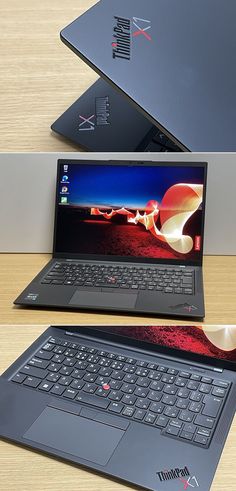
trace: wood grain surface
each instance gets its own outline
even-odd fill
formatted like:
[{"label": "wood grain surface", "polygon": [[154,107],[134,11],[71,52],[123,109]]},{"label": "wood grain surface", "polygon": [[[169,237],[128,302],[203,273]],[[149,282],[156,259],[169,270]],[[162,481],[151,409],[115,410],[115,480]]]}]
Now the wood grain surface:
[{"label": "wood grain surface", "polygon": [[59,36],[60,30],[91,7],[96,2],[92,0],[68,0],[64,1],[56,0],[41,0],[37,2],[30,0],[0,0],[0,13],[1,25],[0,50],[0,151],[68,151],[79,150],[76,146],[53,134],[50,129],[51,124],[96,80],[97,76],[94,72],[62,43]]}]

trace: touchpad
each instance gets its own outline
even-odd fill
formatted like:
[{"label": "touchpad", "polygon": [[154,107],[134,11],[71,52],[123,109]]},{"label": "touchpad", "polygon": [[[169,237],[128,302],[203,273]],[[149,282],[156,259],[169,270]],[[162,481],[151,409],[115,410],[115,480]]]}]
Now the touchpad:
[{"label": "touchpad", "polygon": [[74,305],[87,307],[102,307],[107,308],[105,307],[122,308],[134,308],[137,298],[137,294],[130,294],[114,292],[93,291],[89,291],[77,290],[72,297],[69,304]]},{"label": "touchpad", "polygon": [[124,433],[123,430],[95,421],[53,408],[47,407],[24,435],[24,438],[75,456],[95,463],[103,466],[107,463],[122,437]]}]

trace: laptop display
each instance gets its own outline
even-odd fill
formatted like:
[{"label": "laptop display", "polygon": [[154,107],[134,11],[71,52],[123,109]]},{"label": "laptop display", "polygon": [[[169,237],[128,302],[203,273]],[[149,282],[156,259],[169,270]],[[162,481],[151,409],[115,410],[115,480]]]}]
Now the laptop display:
[{"label": "laptop display", "polygon": [[160,163],[153,165],[140,165],[134,164],[116,165],[69,163],[60,163],[58,175],[55,246],[56,253],[83,254],[129,258],[176,260],[199,261],[202,255],[202,243],[205,169],[204,165],[195,165]]},{"label": "laptop display", "polygon": [[141,342],[146,342],[170,349],[186,351],[198,355],[215,358],[217,360],[221,360],[236,363],[236,326],[223,325],[191,326],[158,325],[156,326],[109,326],[102,329],[107,333],[115,334],[131,339],[135,339]]}]

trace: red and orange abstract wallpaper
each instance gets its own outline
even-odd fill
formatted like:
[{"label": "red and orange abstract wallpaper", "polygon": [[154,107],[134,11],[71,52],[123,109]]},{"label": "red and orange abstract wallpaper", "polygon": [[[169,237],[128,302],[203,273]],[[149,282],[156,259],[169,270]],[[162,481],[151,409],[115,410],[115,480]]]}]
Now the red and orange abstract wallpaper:
[{"label": "red and orange abstract wallpaper", "polygon": [[226,326],[222,325],[218,326],[180,326],[176,325],[168,326],[163,325],[161,326],[117,326],[107,327],[106,331],[128,337],[162,346],[188,351],[198,354],[208,356],[233,362],[236,362],[236,326]]}]

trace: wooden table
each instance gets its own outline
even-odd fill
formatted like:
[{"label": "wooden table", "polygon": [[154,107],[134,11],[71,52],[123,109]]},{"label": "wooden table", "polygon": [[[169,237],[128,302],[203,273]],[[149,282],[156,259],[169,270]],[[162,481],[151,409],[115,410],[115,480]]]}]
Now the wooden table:
[{"label": "wooden table", "polygon": [[1,31],[0,42],[0,57],[1,61],[0,72],[0,151],[57,151],[78,150],[78,148],[52,133],[50,127],[60,114],[66,110],[97,78],[95,72],[70,51],[60,40],[59,34],[60,30],[91,7],[97,1],[93,0],[68,0],[64,1],[52,0],[41,0],[37,2],[30,0],[0,0]]},{"label": "wooden table", "polygon": [[[130,324],[135,323],[141,325],[151,323],[158,323],[165,324],[170,323],[170,319],[162,319],[155,317],[107,314],[103,312],[99,313],[92,313],[87,311],[43,310],[27,309],[13,305],[14,300],[34,277],[50,259],[49,254],[0,254],[0,311],[2,324],[49,324],[53,323],[80,324],[98,323],[105,324]],[[236,256],[206,256],[204,259],[204,272],[205,292],[206,312],[205,323],[212,324],[236,324]],[[171,321],[177,324],[183,324],[183,321]],[[184,323],[193,324],[191,320],[188,322],[184,320]]]},{"label": "wooden table", "polygon": [[[34,452],[13,444],[4,442],[0,440],[0,491],[64,491],[67,489],[70,491],[122,491],[135,489],[127,485],[122,484],[72,465],[57,461],[56,459],[47,457],[42,454]],[[16,326],[2,325],[0,328],[0,374],[42,333],[47,326],[38,325]],[[235,491],[236,441],[236,418],[235,418],[214,480],[211,491]]]}]

